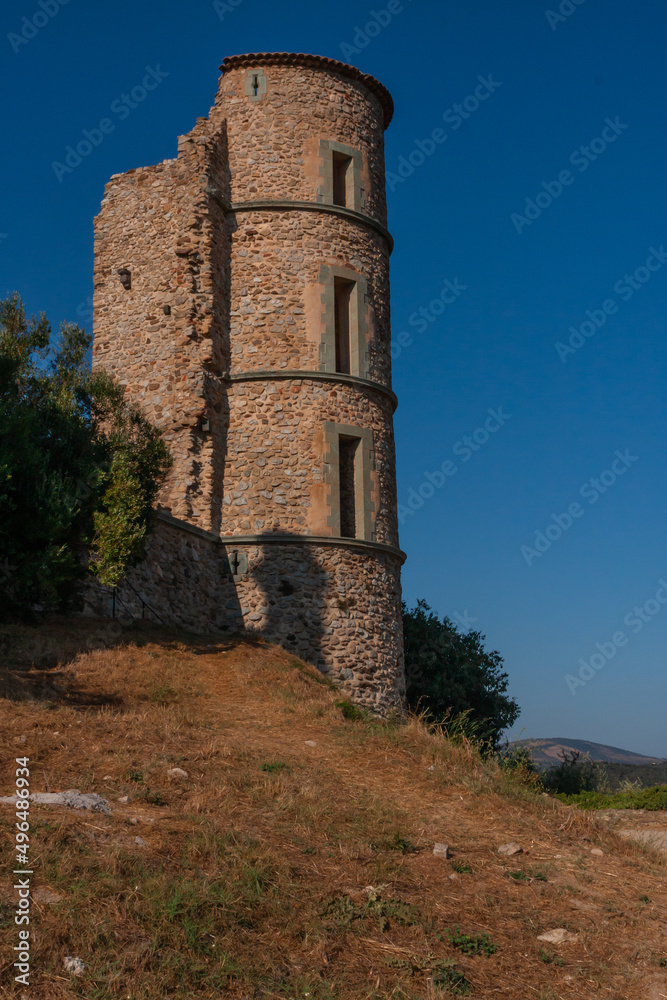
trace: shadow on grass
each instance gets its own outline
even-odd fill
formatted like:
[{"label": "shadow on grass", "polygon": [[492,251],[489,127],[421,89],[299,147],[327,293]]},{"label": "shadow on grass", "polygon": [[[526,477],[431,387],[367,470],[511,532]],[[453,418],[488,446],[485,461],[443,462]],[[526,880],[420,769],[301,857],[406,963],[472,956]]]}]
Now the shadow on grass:
[{"label": "shadow on grass", "polygon": [[211,636],[189,633],[177,628],[144,621],[88,617],[49,615],[29,622],[0,622],[0,698],[16,702],[38,701],[60,706],[87,707],[119,706],[123,704],[122,696],[82,690],[72,684],[73,677],[67,668],[80,655],[91,652],[151,644],[166,649],[181,649],[195,655],[213,654],[229,651],[240,643],[262,646],[266,641],[255,632],[235,634],[229,637]]}]

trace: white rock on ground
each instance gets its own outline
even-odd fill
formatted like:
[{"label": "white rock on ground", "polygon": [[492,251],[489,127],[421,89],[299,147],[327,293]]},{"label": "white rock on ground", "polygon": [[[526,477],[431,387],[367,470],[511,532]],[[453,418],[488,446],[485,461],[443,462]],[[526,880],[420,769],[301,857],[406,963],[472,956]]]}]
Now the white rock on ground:
[{"label": "white rock on ground", "polygon": [[189,778],[188,772],[183,769],[178,767],[175,767],[167,770],[167,776],[174,778]]},{"label": "white rock on ground", "polygon": [[82,960],[78,957],[66,956],[64,959],[64,966],[65,970],[76,976],[82,975],[85,971],[85,966]]},{"label": "white rock on ground", "polygon": [[537,940],[553,944],[567,943],[577,941],[577,935],[568,931],[564,928],[557,928],[538,935]]},{"label": "white rock on ground", "polygon": [[44,903],[50,905],[55,905],[61,902],[63,897],[59,894],[45,887],[38,887],[30,892],[33,899],[34,900],[39,903]]},{"label": "white rock on ground", "polygon": [[523,848],[516,842],[511,842],[498,848],[498,854],[506,856],[512,856],[518,854],[523,853]]},{"label": "white rock on ground", "polygon": [[435,856],[442,857],[446,859],[450,858],[450,853],[448,845],[441,843],[435,843],[433,847],[433,853]]},{"label": "white rock on ground", "polygon": [[[31,802],[36,804],[57,805],[63,805],[69,808],[81,810],[91,810],[95,812],[111,813],[107,800],[95,793],[82,793],[78,790],[69,790],[58,793],[31,793],[29,797]],[[16,804],[16,796],[0,797],[0,803]]]}]

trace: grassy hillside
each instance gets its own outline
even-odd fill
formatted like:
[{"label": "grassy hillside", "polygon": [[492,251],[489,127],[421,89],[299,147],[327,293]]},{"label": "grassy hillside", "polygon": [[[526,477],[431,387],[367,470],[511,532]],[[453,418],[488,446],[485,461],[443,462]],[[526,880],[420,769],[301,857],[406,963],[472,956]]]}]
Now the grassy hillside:
[{"label": "grassy hillside", "polygon": [[[111,815],[34,804],[32,814],[34,953],[32,983],[25,997],[152,1000],[159,998],[309,998],[313,1000],[449,997],[575,1000],[597,996],[625,1000],[655,1000],[667,994],[667,890],[664,859],[616,837],[590,815],[519,788],[493,764],[482,764],[473,751],[431,734],[415,719],[404,725],[357,717],[339,706],[340,696],[312,669],[279,648],[260,642],[211,642],[147,626],[114,632],[110,623],[78,620],[3,632],[0,795],[13,792],[14,756],[30,756],[32,791],[97,791],[110,801]],[[0,882],[0,996],[17,997],[12,981],[15,898],[10,877]],[[2,805],[6,871],[12,868],[13,811]],[[576,935],[570,944],[540,943],[538,934],[561,927]],[[78,956],[86,967],[81,977],[64,971],[64,956]],[[517,840],[526,852],[505,858],[496,849]],[[435,841],[450,845],[451,859],[433,855]]]}]

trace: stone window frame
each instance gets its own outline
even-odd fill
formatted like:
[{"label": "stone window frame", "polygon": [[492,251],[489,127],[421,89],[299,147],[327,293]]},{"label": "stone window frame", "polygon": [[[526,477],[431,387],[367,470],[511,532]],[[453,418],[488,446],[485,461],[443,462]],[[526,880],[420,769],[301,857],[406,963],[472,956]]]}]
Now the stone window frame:
[{"label": "stone window frame", "polygon": [[336,374],[335,292],[333,283],[337,277],[354,284],[350,295],[350,372],[345,374],[369,379],[370,367],[369,346],[367,338],[368,330],[367,314],[368,292],[368,281],[358,272],[343,267],[324,265],[319,269],[318,282],[323,287],[321,293],[322,315],[322,326],[319,350],[319,371]]},{"label": "stone window frame", "polygon": [[248,558],[247,553],[233,548],[223,550],[223,557],[224,575],[232,580],[237,581],[243,576],[247,575],[249,570]]},{"label": "stone window frame", "polygon": [[355,438],[359,440],[355,461],[355,510],[356,540],[376,541],[376,534],[373,516],[375,507],[372,497],[375,462],[374,435],[372,429],[326,421],[324,425],[325,452],[324,459],[324,482],[330,488],[325,498],[330,511],[327,517],[327,526],[331,528],[332,537],[341,538],[339,455],[339,437]]},{"label": "stone window frame", "polygon": [[[265,73],[260,67],[256,69],[249,69],[246,74],[245,83],[245,96],[251,101],[260,101],[267,94],[267,81]],[[256,76],[258,81],[258,94],[252,94],[254,76]]]},{"label": "stone window frame", "polygon": [[347,179],[346,208],[362,213],[365,209],[365,191],[362,185],[363,154],[359,150],[333,140],[320,140],[318,153],[322,161],[319,172],[322,181],[317,190],[317,202],[325,204],[334,205],[334,186],[333,153],[337,152],[348,157],[353,161]]}]

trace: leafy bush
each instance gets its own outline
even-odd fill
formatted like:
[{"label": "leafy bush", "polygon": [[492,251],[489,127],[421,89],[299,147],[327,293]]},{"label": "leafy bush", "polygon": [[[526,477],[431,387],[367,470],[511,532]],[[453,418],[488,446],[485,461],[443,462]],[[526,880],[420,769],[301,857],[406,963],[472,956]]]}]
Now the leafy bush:
[{"label": "leafy bush", "polygon": [[653,787],[633,791],[609,793],[597,791],[585,791],[569,795],[561,793],[556,796],[562,801],[588,809],[605,809],[609,808],[622,809],[644,809],[650,811],[667,810],[667,785],[658,785]]},{"label": "leafy bush", "polygon": [[489,957],[495,953],[497,948],[488,934],[480,934],[469,935],[461,932],[457,924],[452,932],[449,928],[446,932],[449,941],[453,947],[470,956],[479,955],[484,955]]},{"label": "leafy bush", "polygon": [[471,985],[462,972],[444,961],[433,968],[431,975],[433,984],[436,988],[446,990],[452,994],[457,995],[467,995],[471,993]]},{"label": "leafy bush", "polygon": [[336,702],[336,707],[340,708],[343,716],[346,720],[359,721],[366,719],[369,713],[350,701],[346,699]]},{"label": "leafy bush", "polygon": [[0,303],[0,548],[5,563],[0,572],[0,608],[8,614],[27,614],[33,607],[61,611],[75,603],[84,577],[91,570],[103,583],[116,585],[133,562],[140,558],[152,515],[152,507],[171,460],[157,430],[126,402],[124,388],[101,369],[91,374],[87,358],[92,338],[77,326],[63,323],[55,349],[49,348],[51,329],[44,315],[28,321],[20,297],[15,294]]},{"label": "leafy bush", "polygon": [[498,753],[498,761],[503,769],[509,771],[522,771],[527,775],[538,774],[538,768],[533,759],[530,751],[530,747],[524,744],[511,744],[507,741],[505,745]]},{"label": "leafy bush", "polygon": [[556,795],[576,795],[580,793],[597,791],[600,783],[604,776],[600,767],[591,761],[579,751],[565,748],[560,753],[561,763],[544,772],[541,779],[544,788]]},{"label": "leafy bush", "polygon": [[460,632],[451,620],[445,617],[440,619],[422,599],[411,611],[403,604],[407,693],[408,706],[415,711],[425,711],[435,724],[444,724],[447,729],[460,727],[465,719],[463,734],[488,747],[495,747],[503,730],[512,725],[518,716],[519,708],[516,702],[505,694],[508,686],[508,676],[501,670],[503,661],[498,652],[484,650],[485,637],[479,632]]},{"label": "leafy bush", "polygon": [[395,850],[404,854],[417,853],[418,849],[412,842],[397,831],[395,831],[391,838],[383,845],[389,850]]},{"label": "leafy bush", "polygon": [[287,763],[279,761],[272,761],[260,765],[260,770],[270,773],[278,773],[284,770],[289,770],[289,766]]}]

